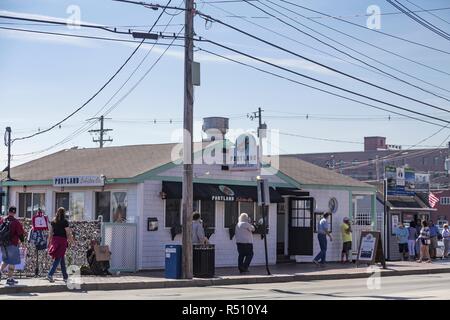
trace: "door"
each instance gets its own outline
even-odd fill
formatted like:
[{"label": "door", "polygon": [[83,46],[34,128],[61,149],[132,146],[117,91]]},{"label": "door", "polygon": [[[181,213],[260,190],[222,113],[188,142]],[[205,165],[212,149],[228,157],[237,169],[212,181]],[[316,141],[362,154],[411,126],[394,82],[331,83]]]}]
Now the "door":
[{"label": "door", "polygon": [[289,236],[288,251],[289,255],[313,255],[313,205],[314,201],[313,198],[289,198]]}]

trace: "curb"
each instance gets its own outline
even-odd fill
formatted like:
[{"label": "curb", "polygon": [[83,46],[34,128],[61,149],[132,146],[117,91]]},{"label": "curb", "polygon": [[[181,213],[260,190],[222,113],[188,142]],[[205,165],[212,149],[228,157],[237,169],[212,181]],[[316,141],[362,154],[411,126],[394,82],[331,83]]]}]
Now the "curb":
[{"label": "curb", "polygon": [[[89,283],[81,284],[81,290],[69,290],[65,284],[57,285],[20,286],[0,287],[0,294],[35,293],[50,293],[103,290],[101,291],[124,290],[155,289],[170,288],[197,287],[247,284],[270,283],[282,283],[298,281],[306,282],[308,281],[331,280],[356,279],[367,278],[373,275],[373,273],[363,272],[352,274],[340,273],[316,275],[301,274],[287,275],[261,276],[257,276],[237,278],[220,278],[206,279],[196,278],[192,280],[167,280],[143,282],[105,283]],[[406,270],[401,271],[393,270],[385,270],[380,272],[380,277],[386,277],[410,275],[436,274],[443,273],[450,273],[450,268],[445,268]]]}]

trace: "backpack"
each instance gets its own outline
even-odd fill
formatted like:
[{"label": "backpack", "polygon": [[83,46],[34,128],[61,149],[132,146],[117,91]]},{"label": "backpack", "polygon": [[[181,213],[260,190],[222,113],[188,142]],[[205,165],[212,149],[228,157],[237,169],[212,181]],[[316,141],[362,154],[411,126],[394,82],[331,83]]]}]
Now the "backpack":
[{"label": "backpack", "polygon": [[7,219],[6,218],[0,226],[0,246],[6,247],[10,244],[11,240],[10,231],[10,221]]}]

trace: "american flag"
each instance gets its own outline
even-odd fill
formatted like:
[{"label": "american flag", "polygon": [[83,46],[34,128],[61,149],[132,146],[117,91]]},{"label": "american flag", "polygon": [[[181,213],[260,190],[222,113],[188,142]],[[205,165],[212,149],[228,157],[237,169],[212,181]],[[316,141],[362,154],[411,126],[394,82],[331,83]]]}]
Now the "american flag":
[{"label": "american flag", "polygon": [[431,207],[434,208],[436,204],[437,203],[439,202],[439,198],[434,195],[434,194],[430,192],[429,195],[429,196],[428,200]]}]

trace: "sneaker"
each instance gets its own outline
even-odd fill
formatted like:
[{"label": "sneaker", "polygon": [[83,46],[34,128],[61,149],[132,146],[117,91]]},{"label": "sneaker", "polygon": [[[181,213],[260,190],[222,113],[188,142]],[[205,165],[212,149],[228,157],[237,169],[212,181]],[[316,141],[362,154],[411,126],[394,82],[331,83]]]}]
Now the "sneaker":
[{"label": "sneaker", "polygon": [[50,282],[52,283],[55,282],[55,281],[52,276],[47,276],[46,279]]},{"label": "sneaker", "polygon": [[319,262],[315,260],[311,261],[316,265],[319,266]]}]

